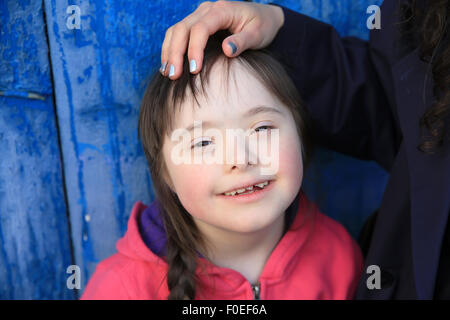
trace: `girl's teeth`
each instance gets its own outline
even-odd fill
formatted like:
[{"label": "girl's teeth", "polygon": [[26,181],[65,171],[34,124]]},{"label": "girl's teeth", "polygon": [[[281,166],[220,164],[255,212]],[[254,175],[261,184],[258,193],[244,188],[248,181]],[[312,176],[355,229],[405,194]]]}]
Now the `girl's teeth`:
[{"label": "girl's teeth", "polygon": [[[249,186],[249,187],[238,189],[234,191],[226,193],[224,194],[228,196],[233,196],[237,194],[241,194],[246,191],[251,191],[244,194],[248,194],[253,192],[253,190],[254,186]],[[262,189],[263,188],[267,185],[268,185],[268,181],[265,181],[265,182],[258,184],[254,185]]]},{"label": "girl's teeth", "polygon": [[255,185],[259,187],[262,188],[268,184],[268,181],[258,184]]}]

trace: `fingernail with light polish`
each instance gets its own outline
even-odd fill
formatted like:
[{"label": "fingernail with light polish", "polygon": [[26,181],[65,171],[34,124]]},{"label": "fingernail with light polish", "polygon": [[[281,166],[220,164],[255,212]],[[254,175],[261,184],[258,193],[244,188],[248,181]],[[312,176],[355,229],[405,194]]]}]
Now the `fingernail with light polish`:
[{"label": "fingernail with light polish", "polygon": [[191,74],[193,71],[194,73],[197,68],[196,62],[193,58],[191,61],[190,59],[190,70]]},{"label": "fingernail with light polish", "polygon": [[237,50],[237,46],[232,42],[228,42],[228,44],[231,48],[232,49],[232,53],[233,55],[235,54]]},{"label": "fingernail with light polish", "polygon": [[167,65],[167,62],[165,62],[161,64],[160,71],[162,73],[164,73]]},{"label": "fingernail with light polish", "polygon": [[169,76],[170,77],[174,75],[175,73],[175,69],[174,65],[170,65]]}]

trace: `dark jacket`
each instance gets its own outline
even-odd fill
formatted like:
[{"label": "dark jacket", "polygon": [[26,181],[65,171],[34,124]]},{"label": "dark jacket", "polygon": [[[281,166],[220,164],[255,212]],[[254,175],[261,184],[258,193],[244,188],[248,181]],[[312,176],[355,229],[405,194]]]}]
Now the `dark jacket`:
[{"label": "dark jacket", "polygon": [[369,290],[365,284],[369,274],[363,273],[357,292],[357,299],[413,299],[450,298],[448,290],[450,285],[445,269],[449,270],[449,245],[444,245],[440,255],[450,209],[450,152],[448,144],[440,155],[426,155],[416,148],[421,143],[420,118],[433,101],[432,89],[433,84],[429,66],[419,58],[418,49],[409,49],[399,41],[399,11],[396,0],[386,0],[381,7],[381,30],[371,30],[369,42],[354,38],[341,38],[331,26],[282,7],[285,15],[285,23],[268,49],[283,63],[306,103],[312,119],[313,135],[319,143],[333,150],[362,159],[373,160],[391,173],[374,226],[364,270],[370,265],[379,265],[382,274],[381,289]]}]

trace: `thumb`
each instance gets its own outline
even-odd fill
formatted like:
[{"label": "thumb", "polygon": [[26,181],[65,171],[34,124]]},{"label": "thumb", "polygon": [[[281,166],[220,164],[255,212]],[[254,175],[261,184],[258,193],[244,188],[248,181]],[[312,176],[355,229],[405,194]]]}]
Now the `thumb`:
[{"label": "thumb", "polygon": [[255,33],[244,30],[236,34],[231,35],[224,40],[222,44],[222,48],[225,55],[229,57],[233,57],[237,56],[249,48],[253,49],[257,49],[256,46],[257,39],[255,39]]}]

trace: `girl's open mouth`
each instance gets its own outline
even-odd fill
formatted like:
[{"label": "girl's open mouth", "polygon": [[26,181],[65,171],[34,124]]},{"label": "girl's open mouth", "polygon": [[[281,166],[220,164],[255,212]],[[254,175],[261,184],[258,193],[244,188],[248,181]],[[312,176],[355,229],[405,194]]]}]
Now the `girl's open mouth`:
[{"label": "girl's open mouth", "polygon": [[244,188],[234,190],[230,192],[224,193],[217,195],[222,199],[234,201],[247,202],[255,201],[261,198],[268,192],[273,188],[274,180],[269,180],[262,183]]}]

